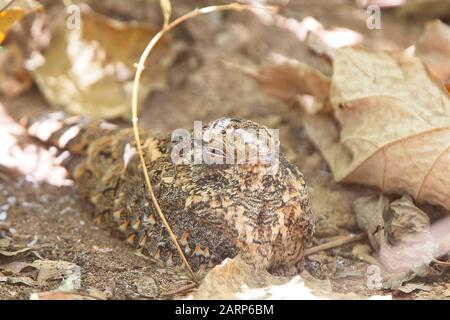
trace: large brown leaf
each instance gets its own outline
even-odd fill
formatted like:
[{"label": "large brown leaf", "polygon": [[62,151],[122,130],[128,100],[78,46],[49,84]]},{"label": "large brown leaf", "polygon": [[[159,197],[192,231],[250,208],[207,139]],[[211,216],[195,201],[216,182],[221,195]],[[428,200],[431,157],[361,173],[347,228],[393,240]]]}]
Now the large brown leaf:
[{"label": "large brown leaf", "polygon": [[448,93],[440,81],[433,78],[420,59],[403,53],[372,51],[361,48],[343,48],[335,51],[334,68],[330,98],[334,114],[312,116],[305,122],[309,135],[323,153],[329,164],[337,181],[357,183],[377,187],[387,192],[411,194],[418,201],[441,205],[450,210],[450,105]]},{"label": "large brown leaf", "polygon": [[438,20],[434,20],[426,23],[424,32],[417,45],[417,52],[420,57],[422,57],[433,74],[447,84],[450,84],[450,26]]},{"label": "large brown leaf", "polygon": [[1,44],[6,37],[13,24],[21,19],[22,17],[30,12],[42,9],[41,5],[37,2],[33,0],[17,0],[13,1],[9,0],[0,0],[0,42]]},{"label": "large brown leaf", "polygon": [[[49,101],[56,107],[62,107],[72,113],[106,118],[129,117],[131,113],[130,106],[135,66],[146,45],[159,29],[151,24],[135,22],[125,22],[109,18],[92,10],[88,6],[82,5],[80,30],[76,28],[70,29],[66,27],[66,18],[62,19],[58,16],[53,27],[52,39],[49,46],[44,54],[45,62],[33,72],[33,76],[39,88]],[[140,102],[144,100],[152,90],[164,88],[166,84],[166,70],[171,57],[171,41],[167,38],[163,38],[155,48],[145,66],[146,69],[140,82]]]}]

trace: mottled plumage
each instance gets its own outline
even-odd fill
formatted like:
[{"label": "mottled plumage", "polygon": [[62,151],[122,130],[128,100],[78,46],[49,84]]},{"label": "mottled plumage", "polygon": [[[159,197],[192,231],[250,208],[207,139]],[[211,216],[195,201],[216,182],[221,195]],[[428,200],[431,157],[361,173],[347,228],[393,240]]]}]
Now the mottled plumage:
[{"label": "mottled plumage", "polygon": [[[267,174],[267,164],[259,162],[247,164],[173,164],[171,157],[173,145],[169,137],[159,139],[142,132],[143,148],[145,152],[146,163],[157,199],[194,271],[208,269],[228,257],[234,257],[239,251],[246,261],[258,267],[276,271],[292,270],[301,261],[305,242],[311,238],[313,230],[312,215],[306,186],[301,173],[280,154],[279,168],[274,175]],[[29,122],[29,133],[70,152],[64,163],[73,177],[81,193],[95,205],[97,222],[110,228],[116,235],[135,247],[141,248],[144,254],[160,258],[168,264],[179,264],[181,260],[174,245],[160,221],[146,190],[139,158],[134,149],[134,138],[131,129],[119,129],[110,124],[79,117],[68,117],[62,114],[54,114]],[[221,130],[236,129],[268,129],[251,121],[231,119],[220,119],[203,127],[203,131],[222,125]]]}]

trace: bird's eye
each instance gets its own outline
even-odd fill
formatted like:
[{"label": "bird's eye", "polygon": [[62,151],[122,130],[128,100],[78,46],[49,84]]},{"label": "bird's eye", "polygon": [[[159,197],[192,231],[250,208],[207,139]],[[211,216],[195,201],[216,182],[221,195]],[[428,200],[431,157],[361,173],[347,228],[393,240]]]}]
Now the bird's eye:
[{"label": "bird's eye", "polygon": [[212,155],[217,156],[224,157],[225,154],[224,153],[223,149],[215,146],[209,146],[208,149],[208,153]]}]

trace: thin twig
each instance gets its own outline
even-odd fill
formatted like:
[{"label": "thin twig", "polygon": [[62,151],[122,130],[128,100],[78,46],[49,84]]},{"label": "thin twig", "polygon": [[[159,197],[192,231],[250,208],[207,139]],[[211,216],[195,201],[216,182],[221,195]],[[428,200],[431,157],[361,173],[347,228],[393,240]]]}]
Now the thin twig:
[{"label": "thin twig", "polygon": [[197,283],[193,283],[186,285],[173,290],[168,291],[161,293],[162,298],[163,297],[172,296],[192,290],[196,288],[197,287]]},{"label": "thin twig", "polygon": [[196,9],[176,19],[162,28],[149,42],[141,56],[137,65],[137,70],[134,79],[132,101],[132,121],[134,134],[146,184],[148,189],[149,194],[160,218],[163,224],[167,230],[181,257],[185,265],[195,282],[199,283],[183,252],[169,224],[161,210],[153,191],[153,188],[147,171],[146,164],[142,148],[138,124],[138,108],[139,84],[145,63],[151,51],[162,37],[171,30],[181,23],[191,18],[208,13],[229,10],[234,10],[238,11],[255,9],[274,10],[276,7],[244,5],[237,3],[231,3],[231,4],[212,6]]},{"label": "thin twig", "polygon": [[306,249],[304,253],[304,256],[308,256],[316,253],[322,251],[337,247],[339,247],[349,243],[358,241],[363,240],[367,237],[365,233],[362,233],[358,234],[352,234],[343,236],[329,242],[310,248]]},{"label": "thin twig", "polygon": [[450,262],[441,261],[437,259],[433,258],[432,257],[432,261],[439,265],[447,267],[450,267]]}]

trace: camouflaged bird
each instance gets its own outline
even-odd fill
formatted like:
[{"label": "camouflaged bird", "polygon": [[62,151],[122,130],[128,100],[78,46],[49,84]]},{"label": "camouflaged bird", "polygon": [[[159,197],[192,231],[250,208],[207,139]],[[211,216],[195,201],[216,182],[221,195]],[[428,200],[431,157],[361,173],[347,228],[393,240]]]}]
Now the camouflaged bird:
[{"label": "camouflaged bird", "polygon": [[[260,162],[239,164],[176,164],[172,161],[171,154],[175,146],[170,137],[158,138],[144,132],[141,136],[147,167],[157,200],[181,246],[190,265],[194,271],[203,271],[240,252],[243,258],[254,266],[276,272],[291,273],[302,259],[305,243],[311,239],[313,231],[312,213],[306,185],[302,175],[296,167],[280,155],[278,169],[272,174],[267,174],[267,163]],[[30,134],[61,149],[67,157],[63,163],[75,181],[81,193],[95,205],[97,222],[110,228],[118,236],[147,255],[161,259],[169,265],[180,264],[182,260],[155,210],[147,191],[138,154],[136,154],[134,137],[131,129],[120,129],[109,123],[76,116],[71,117],[59,112],[28,121],[27,126]],[[272,134],[267,128],[251,121],[222,118],[202,127],[203,134],[213,129],[224,135],[227,129],[257,129]]]}]

